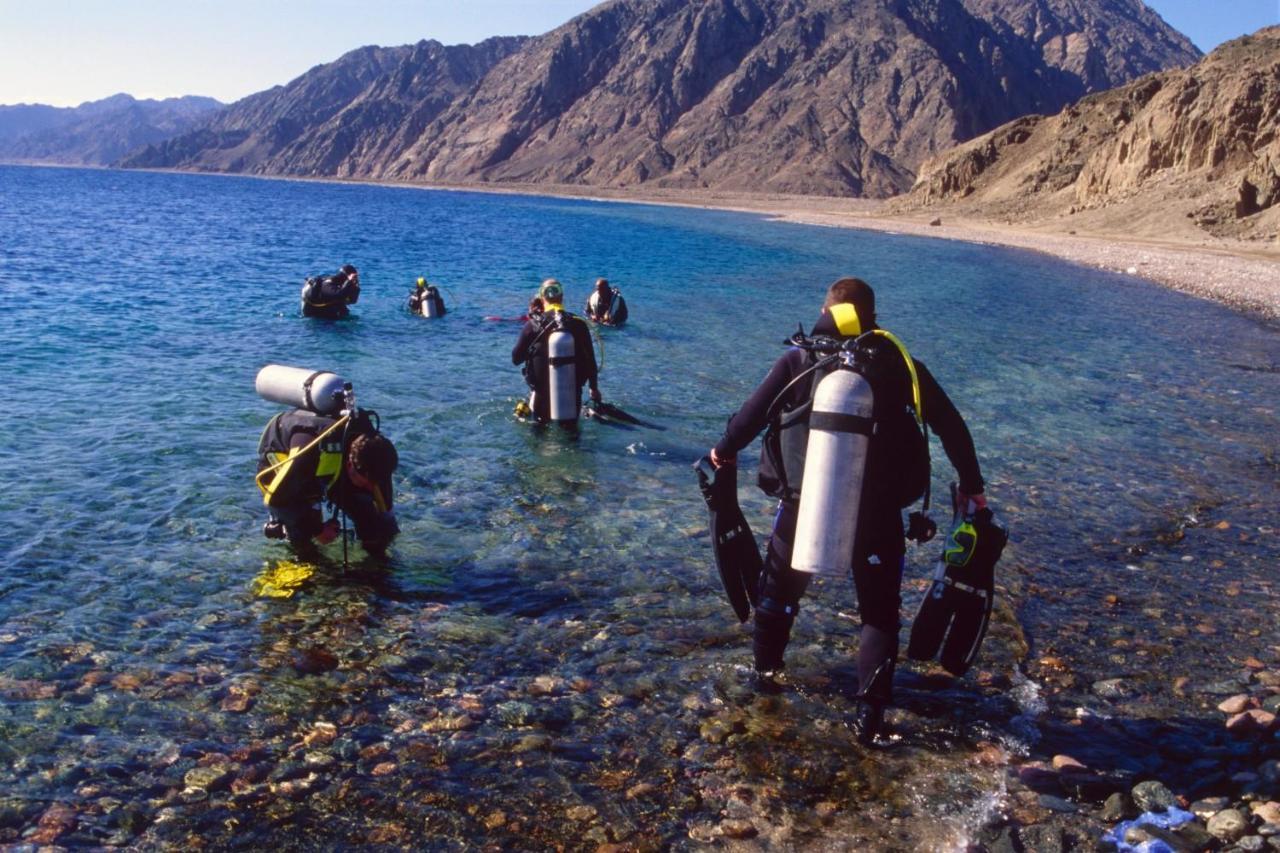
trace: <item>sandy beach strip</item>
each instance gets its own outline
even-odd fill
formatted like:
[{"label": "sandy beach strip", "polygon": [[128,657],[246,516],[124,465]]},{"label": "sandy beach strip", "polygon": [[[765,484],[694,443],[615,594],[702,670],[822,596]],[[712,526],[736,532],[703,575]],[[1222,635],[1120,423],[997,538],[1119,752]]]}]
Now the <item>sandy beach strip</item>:
[{"label": "sandy beach strip", "polygon": [[[1216,301],[1272,323],[1280,323],[1280,248],[1207,238],[1204,246],[1146,240],[1124,236],[1061,233],[1050,226],[1020,227],[951,217],[946,211],[897,215],[885,212],[885,203],[877,200],[648,188],[610,188],[534,184],[416,185],[425,188],[564,197],[598,201],[679,206],[763,214],[782,221],[821,226],[860,229],[1019,248],[1042,252],[1077,264],[1124,274],[1135,275],[1184,293]],[[942,225],[929,224],[939,218]]]}]

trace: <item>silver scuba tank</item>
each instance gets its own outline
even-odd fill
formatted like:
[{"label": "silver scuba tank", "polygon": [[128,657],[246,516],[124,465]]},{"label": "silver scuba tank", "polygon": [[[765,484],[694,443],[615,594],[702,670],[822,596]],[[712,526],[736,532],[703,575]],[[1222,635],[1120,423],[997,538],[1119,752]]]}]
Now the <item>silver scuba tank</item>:
[{"label": "silver scuba tank", "polygon": [[440,316],[439,306],[440,302],[432,293],[426,293],[423,297],[420,303],[420,312],[423,317],[430,318],[436,318]]},{"label": "silver scuba tank", "polygon": [[262,368],[256,376],[255,389],[258,395],[269,401],[306,410],[323,415],[336,415],[343,409],[345,381],[335,373],[272,364]]},{"label": "silver scuba tank", "polygon": [[548,384],[549,396],[549,413],[551,421],[572,421],[578,419],[579,387],[576,380],[575,353],[574,339],[571,333],[562,329],[558,329],[550,334],[547,344],[548,348],[549,380]]},{"label": "silver scuba tank", "polygon": [[861,374],[849,369],[836,369],[817,385],[810,417],[808,439],[791,568],[801,572],[831,574],[848,573],[852,567],[864,473],[872,429],[873,396],[870,384]]}]

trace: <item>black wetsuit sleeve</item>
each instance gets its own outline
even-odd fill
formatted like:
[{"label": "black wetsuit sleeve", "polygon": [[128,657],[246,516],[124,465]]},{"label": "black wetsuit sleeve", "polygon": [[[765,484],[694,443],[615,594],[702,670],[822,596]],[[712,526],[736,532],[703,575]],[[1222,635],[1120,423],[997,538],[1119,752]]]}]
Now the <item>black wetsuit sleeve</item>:
[{"label": "black wetsuit sleeve", "polygon": [[764,379],[735,415],[730,418],[724,435],[716,445],[715,450],[719,457],[734,456],[751,443],[767,425],[769,407],[792,379],[803,370],[804,354],[801,350],[790,350],[777,360]]},{"label": "black wetsuit sleeve", "polygon": [[928,426],[941,441],[948,458],[958,474],[960,491],[970,495],[983,492],[984,484],[972,437],[960,413],[924,364],[917,360],[915,364],[920,385],[925,419]]},{"label": "black wetsuit sleeve", "polygon": [[580,384],[597,381],[598,375],[598,367],[591,333],[588,324],[579,318],[574,318],[572,324],[574,339],[575,350],[579,355],[575,364]]},{"label": "black wetsuit sleeve", "polygon": [[527,321],[523,327],[511,354],[512,365],[519,365],[527,361],[529,350],[538,334],[538,329],[532,321]]}]

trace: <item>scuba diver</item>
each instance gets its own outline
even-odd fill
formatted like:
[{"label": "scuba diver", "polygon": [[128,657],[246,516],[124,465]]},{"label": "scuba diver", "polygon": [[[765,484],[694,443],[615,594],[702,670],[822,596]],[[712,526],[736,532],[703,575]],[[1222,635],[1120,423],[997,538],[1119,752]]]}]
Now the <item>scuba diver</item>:
[{"label": "scuba diver", "polygon": [[[871,745],[882,725],[885,706],[890,703],[898,648],[900,597],[906,535],[923,542],[933,535],[927,516],[913,512],[910,531],[904,531],[902,510],[927,493],[930,478],[927,435],[921,426],[934,430],[959,476],[959,497],[972,511],[985,506],[984,483],[971,435],[960,414],[924,364],[911,358],[896,338],[876,326],[874,291],[861,279],[843,278],[830,285],[812,337],[798,333],[755,391],[729,421],[725,433],[709,454],[710,466],[732,475],[737,455],[767,426],[759,469],[759,486],[780,501],[760,577],[741,579],[755,606],[753,645],[756,684],[763,692],[777,692],[784,664],[783,655],[803,595],[814,572],[853,574],[861,624],[857,665],[859,688],[855,726],[860,743]],[[734,488],[717,505],[708,497],[713,515],[738,513]],[[729,550],[717,542],[717,560],[724,578]],[[756,565],[760,559],[748,534]]]},{"label": "scuba diver", "polygon": [[436,285],[431,284],[423,277],[418,277],[415,289],[408,298],[408,307],[411,313],[418,314],[425,317],[434,318],[443,316],[447,313],[443,299]]},{"label": "scuba diver", "polygon": [[594,290],[588,298],[585,307],[585,314],[588,319],[604,325],[615,326],[620,326],[624,324],[628,316],[627,305],[618,288],[611,288],[608,281],[603,278],[598,278]]},{"label": "scuba diver", "polygon": [[303,316],[330,319],[341,319],[347,317],[350,312],[348,306],[357,303],[360,293],[359,273],[353,265],[345,264],[335,275],[310,277],[306,281],[301,292],[301,307]]},{"label": "scuba diver", "polygon": [[563,288],[556,279],[547,279],[541,286],[538,294],[544,310],[530,314],[512,351],[512,364],[524,365],[523,373],[532,391],[528,407],[539,422],[555,421],[567,425],[577,424],[581,409],[581,391],[584,384],[589,384],[591,400],[598,405],[602,400],[598,384],[598,369],[590,329],[586,322],[566,311],[563,306]]},{"label": "scuba diver", "polygon": [[[398,454],[392,442],[380,432],[377,412],[356,408],[350,385],[334,374],[269,364],[259,372],[255,388],[264,399],[295,407],[270,419],[260,438],[257,482],[270,516],[262,531],[267,538],[288,540],[296,546],[330,543],[340,535],[339,512],[353,520],[357,538],[370,555],[381,558],[399,529],[392,507],[393,499],[391,476],[398,464]],[[326,522],[320,504],[327,502],[333,513]]]}]

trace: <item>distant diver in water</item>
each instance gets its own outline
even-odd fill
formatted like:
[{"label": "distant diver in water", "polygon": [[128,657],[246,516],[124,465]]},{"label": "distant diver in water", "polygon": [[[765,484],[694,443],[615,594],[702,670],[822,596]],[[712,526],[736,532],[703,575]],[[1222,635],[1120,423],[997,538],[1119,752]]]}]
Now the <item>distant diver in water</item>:
[{"label": "distant diver in water", "polygon": [[[260,397],[295,407],[272,418],[260,436],[257,482],[270,517],[263,531],[268,538],[287,539],[296,546],[331,543],[340,534],[339,512],[352,520],[358,538],[368,554],[381,557],[399,529],[394,513],[391,477],[399,462],[395,445],[380,430],[376,412],[356,408],[350,386],[334,374],[269,364],[260,371],[255,384]],[[326,522],[321,503],[333,510]]]},{"label": "distant diver in water", "polygon": [[[874,291],[861,279],[845,278],[830,285],[812,337],[799,332],[756,390],[729,422],[724,435],[708,456],[715,469],[735,464],[737,454],[766,428],[759,470],[760,488],[780,501],[759,580],[730,575],[740,585],[729,593],[740,615],[752,591],[758,596],[754,625],[754,654],[757,683],[765,692],[779,689],[784,653],[801,600],[813,573],[853,574],[862,626],[858,654],[859,704],[856,725],[859,741],[871,745],[881,728],[885,706],[890,703],[898,649],[900,590],[907,534],[921,542],[933,536],[932,524],[923,513],[912,513],[910,530],[905,532],[901,510],[927,494],[930,471],[926,425],[938,435],[961,480],[958,500],[975,511],[985,505],[984,483],[970,433],[958,411],[922,362],[912,359],[896,337],[876,327]],[[746,553],[736,558],[747,571],[753,564]],[[735,560],[733,552],[719,554],[721,561]]]},{"label": "distant diver in water", "polygon": [[626,321],[629,313],[626,302],[618,288],[612,287],[605,278],[598,278],[592,293],[588,297],[585,308],[585,316],[594,322],[611,326],[622,326]]},{"label": "distant diver in water", "polygon": [[347,263],[333,276],[318,276],[307,278],[301,292],[301,309],[304,316],[327,319],[341,319],[347,317],[350,311],[348,306],[356,303],[360,295],[360,283],[359,274],[355,266]]},{"label": "distant diver in water", "polygon": [[598,368],[590,330],[585,321],[565,310],[563,288],[556,279],[547,279],[540,288],[539,296],[543,304],[543,312],[530,314],[512,351],[512,364],[524,365],[523,372],[532,393],[528,407],[539,422],[554,421],[566,426],[576,425],[581,409],[581,393],[583,385],[589,385],[591,401],[598,404],[602,400],[598,382]]},{"label": "distant diver in water", "polygon": [[418,277],[414,291],[410,295],[408,301],[409,310],[413,313],[429,318],[442,317],[447,313],[443,299],[437,286],[429,283],[425,277]]}]

